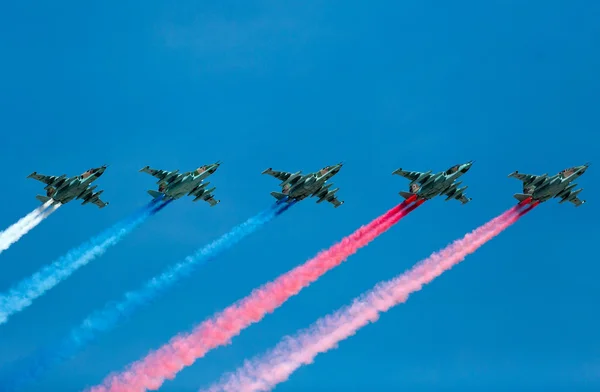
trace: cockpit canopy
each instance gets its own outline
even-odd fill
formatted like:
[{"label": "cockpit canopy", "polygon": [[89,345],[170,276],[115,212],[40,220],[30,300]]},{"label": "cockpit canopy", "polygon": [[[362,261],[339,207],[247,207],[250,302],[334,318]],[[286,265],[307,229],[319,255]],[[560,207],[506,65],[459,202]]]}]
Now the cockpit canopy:
[{"label": "cockpit canopy", "polygon": [[198,168],[197,168],[196,172],[199,174],[201,174],[206,171],[206,165],[205,165],[203,166],[202,166]]},{"label": "cockpit canopy", "polygon": [[573,167],[572,168],[568,168],[563,170],[559,173],[562,178],[566,178],[570,176],[576,172],[577,168]]},{"label": "cockpit canopy", "polygon": [[445,172],[446,175],[450,175],[455,173],[459,170],[460,166],[461,165],[456,165],[454,166],[453,166]]}]

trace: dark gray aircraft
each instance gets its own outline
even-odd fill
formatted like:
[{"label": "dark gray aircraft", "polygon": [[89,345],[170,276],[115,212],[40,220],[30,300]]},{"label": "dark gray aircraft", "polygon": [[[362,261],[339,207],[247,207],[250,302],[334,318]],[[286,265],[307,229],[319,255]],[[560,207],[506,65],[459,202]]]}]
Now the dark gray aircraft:
[{"label": "dark gray aircraft", "polygon": [[586,202],[584,200],[580,200],[577,195],[584,189],[572,190],[578,185],[572,182],[584,174],[590,164],[586,164],[565,169],[553,176],[549,177],[547,173],[539,176],[538,175],[522,174],[517,171],[512,173],[507,177],[513,177],[523,181],[523,193],[518,193],[513,196],[521,202],[529,199],[533,202],[544,202],[552,198],[561,198],[560,205],[566,201],[573,203],[577,208]]},{"label": "dark gray aircraft", "polygon": [[107,167],[107,165],[103,165],[102,167],[90,169],[78,176],[71,177],[67,178],[64,174],[60,176],[48,176],[39,174],[36,172],[31,173],[27,178],[32,178],[46,184],[46,196],[38,195],[35,197],[43,203],[53,199],[53,204],[57,203],[64,204],[74,199],[83,199],[83,204],[92,203],[102,208],[109,204],[108,202],[103,202],[99,197],[103,190],[94,193],[93,191],[97,186],[90,187],[90,184],[101,176]]},{"label": "dark gray aircraft", "polygon": [[343,162],[335,165],[325,167],[317,172],[307,174],[303,175],[301,171],[294,173],[275,171],[270,168],[262,172],[262,174],[268,174],[282,181],[280,185],[282,188],[282,192],[270,192],[278,201],[287,198],[291,200],[302,200],[309,196],[314,197],[318,197],[317,204],[326,201],[333,204],[335,208],[341,206],[344,202],[337,199],[335,195],[339,188],[329,190],[332,183],[325,185],[326,181],[338,173],[343,165]]},{"label": "dark gray aircraft", "polygon": [[471,168],[473,161],[467,163],[455,165],[445,171],[435,174],[430,171],[426,172],[406,171],[399,169],[395,170],[392,174],[396,174],[411,180],[409,187],[410,192],[402,191],[398,193],[407,200],[415,196],[419,199],[427,200],[437,196],[447,196],[446,201],[453,199],[459,200],[463,205],[472,200],[464,195],[464,190],[468,188],[467,186],[460,188],[457,187],[463,182],[455,182],[456,179],[464,174]]},{"label": "dark gray aircraft", "polygon": [[220,165],[220,161],[216,163],[202,166],[193,171],[179,174],[179,170],[172,171],[168,171],[153,169],[148,166],[141,169],[140,172],[144,172],[158,178],[158,191],[148,190],[148,193],[155,198],[162,197],[166,200],[179,198],[186,195],[195,197],[192,202],[203,200],[207,202],[213,207],[218,204],[221,200],[215,200],[212,192],[217,188],[205,189],[210,182],[203,183],[203,180],[214,173]]}]

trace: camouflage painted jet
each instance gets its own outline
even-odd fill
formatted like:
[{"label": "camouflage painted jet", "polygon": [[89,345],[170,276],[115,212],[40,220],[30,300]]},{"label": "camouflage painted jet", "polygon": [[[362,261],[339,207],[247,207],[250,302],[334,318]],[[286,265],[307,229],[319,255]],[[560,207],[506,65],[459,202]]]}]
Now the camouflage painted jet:
[{"label": "camouflage painted jet", "polygon": [[153,169],[148,166],[141,169],[140,172],[144,172],[158,178],[158,191],[148,190],[148,193],[155,198],[162,197],[166,200],[171,199],[177,199],[185,195],[194,196],[193,202],[203,200],[209,203],[211,208],[221,202],[214,199],[214,195],[210,194],[217,188],[205,189],[210,182],[203,183],[203,180],[214,173],[222,163],[216,162],[217,163],[202,166],[193,171],[179,174],[179,170],[172,171],[168,171]]},{"label": "camouflage painted jet", "polygon": [[103,191],[93,192],[97,185],[90,187],[90,184],[101,176],[107,167],[107,165],[103,165],[102,167],[90,169],[78,176],[67,178],[64,174],[60,176],[48,176],[39,174],[36,172],[31,173],[27,178],[32,178],[46,184],[46,196],[38,195],[35,197],[44,204],[51,199],[56,203],[64,204],[74,199],[83,199],[83,204],[92,203],[102,208],[110,203],[104,202],[98,197]]},{"label": "camouflage painted jet", "polygon": [[398,193],[407,200],[416,195],[418,199],[428,200],[436,196],[447,196],[445,200],[456,199],[465,204],[472,200],[464,195],[464,191],[468,186],[457,188],[463,182],[455,182],[456,179],[464,174],[471,168],[473,161],[462,164],[457,164],[445,171],[435,174],[430,171],[426,172],[405,171],[400,168],[391,173],[396,174],[411,180],[409,187],[410,192],[402,191]]},{"label": "camouflage painted jet", "polygon": [[561,198],[560,205],[566,201],[573,203],[577,208],[586,202],[584,200],[580,200],[577,195],[584,189],[572,190],[577,184],[570,184],[583,174],[591,164],[587,163],[583,165],[569,168],[563,170],[554,176],[548,177],[547,173],[539,176],[527,174],[522,174],[517,171],[512,173],[507,177],[513,177],[523,181],[523,193],[513,195],[517,200],[522,201],[526,200],[530,198],[532,202],[536,201],[543,202],[553,198]]},{"label": "camouflage painted jet", "polygon": [[270,192],[277,200],[281,200],[287,197],[294,200],[302,200],[309,196],[314,197],[318,197],[317,204],[326,201],[332,203],[335,209],[340,206],[345,202],[337,200],[335,194],[340,188],[329,190],[332,183],[325,185],[326,181],[338,173],[343,165],[343,162],[335,165],[325,167],[317,172],[303,175],[301,171],[294,173],[275,171],[270,168],[262,172],[262,174],[268,174],[282,181],[280,185],[282,188],[282,192]]}]

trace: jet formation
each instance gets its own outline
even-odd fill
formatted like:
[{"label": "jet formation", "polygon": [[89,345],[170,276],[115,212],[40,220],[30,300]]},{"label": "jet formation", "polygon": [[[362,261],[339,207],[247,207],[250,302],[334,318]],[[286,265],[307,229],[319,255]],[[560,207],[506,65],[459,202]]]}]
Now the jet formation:
[{"label": "jet formation", "polygon": [[539,202],[544,202],[552,198],[561,198],[559,205],[567,201],[573,203],[577,208],[587,201],[578,198],[578,195],[583,189],[572,190],[578,185],[572,182],[584,174],[590,164],[586,164],[565,169],[554,175],[548,178],[548,173],[541,175],[522,174],[516,171],[507,176],[515,178],[523,182],[523,193],[518,193],[513,196],[522,203],[529,199],[530,203]]},{"label": "jet formation", "polygon": [[90,184],[99,178],[107,168],[107,164],[98,168],[91,168],[78,176],[68,177],[64,174],[60,176],[50,176],[39,174],[36,172],[31,173],[27,178],[32,178],[45,184],[46,196],[41,195],[37,195],[36,198],[43,203],[45,203],[51,200],[53,204],[65,204],[75,199],[79,199],[83,200],[82,204],[92,203],[96,205],[100,208],[103,208],[110,203],[102,201],[99,197],[104,191],[93,192],[97,186],[90,186]]},{"label": "jet formation", "polygon": [[[300,201],[308,197],[318,197],[316,203],[327,201],[336,208],[345,203],[335,196],[339,188],[330,189],[333,184],[327,182],[341,170],[343,163],[338,163],[304,175],[301,171],[294,173],[274,170],[270,167],[261,173],[280,179],[281,192],[271,192],[272,196],[281,202]],[[541,203],[553,198],[560,198],[559,203],[572,202],[577,208],[586,202],[577,197],[583,189],[572,190],[578,185],[573,182],[585,173],[590,164],[586,164],[565,169],[549,178],[547,173],[542,175],[522,174],[516,171],[508,175],[523,181],[523,191],[513,196],[522,203]],[[215,173],[221,163],[215,162],[184,173],[154,169],[147,166],[139,170],[157,178],[158,189],[146,191],[153,197],[168,200],[178,199],[184,196],[194,196],[193,202],[204,200],[212,207],[221,202],[214,197],[215,187],[207,189],[210,182],[203,182],[206,178]],[[391,173],[410,180],[408,191],[398,192],[404,199],[421,200],[428,200],[438,196],[446,196],[446,201],[454,199],[466,204],[472,200],[463,193],[468,187],[458,187],[463,183],[457,179],[468,172],[473,165],[473,161],[461,164],[457,164],[444,171],[433,174],[431,170],[426,172],[407,171],[400,168]],[[64,174],[60,176],[47,176],[34,172],[27,176],[45,184],[46,196],[37,194],[36,198],[43,203],[49,202],[64,204],[76,199],[83,200],[82,204],[92,203],[102,208],[110,203],[101,200],[99,196],[104,191],[93,192],[97,186],[90,185],[103,174],[108,166],[92,168],[78,176],[68,177]]]}]

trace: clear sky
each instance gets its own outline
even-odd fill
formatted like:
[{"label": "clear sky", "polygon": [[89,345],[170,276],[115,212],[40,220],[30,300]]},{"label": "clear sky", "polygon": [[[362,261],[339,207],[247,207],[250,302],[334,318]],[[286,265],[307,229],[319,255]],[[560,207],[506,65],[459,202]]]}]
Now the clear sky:
[{"label": "clear sky", "polygon": [[[402,200],[398,194],[409,182],[390,173],[397,168],[439,171],[474,158],[475,164],[463,180],[473,201],[465,206],[440,199],[429,202],[376,241],[224,347],[214,351],[162,387],[164,391],[195,391],[292,333],[346,303],[381,280],[388,279],[513,205],[521,183],[506,177],[512,170],[541,175],[599,159],[600,3],[595,1],[370,1],[187,1],[5,2],[0,6],[0,162],[4,187],[0,215],[0,226],[4,228],[37,206],[43,184],[24,178],[31,172],[74,175],[94,166],[111,165],[97,182],[110,206],[101,210],[92,205],[68,204],[0,256],[0,293],[147,202],[156,180],[138,171],[144,165],[183,172],[220,159],[224,163],[210,180],[221,203],[216,208],[181,198],[106,253],[0,327],[0,368],[57,340],[91,312],[143,282],[273,202],[269,192],[277,189],[278,180],[259,174],[266,168],[308,172],[342,160],[347,163],[334,179],[345,205],[338,209],[306,200],[201,270],[66,363],[55,368],[28,391],[76,391],[93,384],[248,293],[253,288],[294,267]],[[595,224],[600,210],[598,168],[594,164],[578,182],[588,203],[580,208],[549,201],[403,304],[291,377],[278,391],[588,391],[600,389],[599,261],[595,250],[600,232]]]}]

